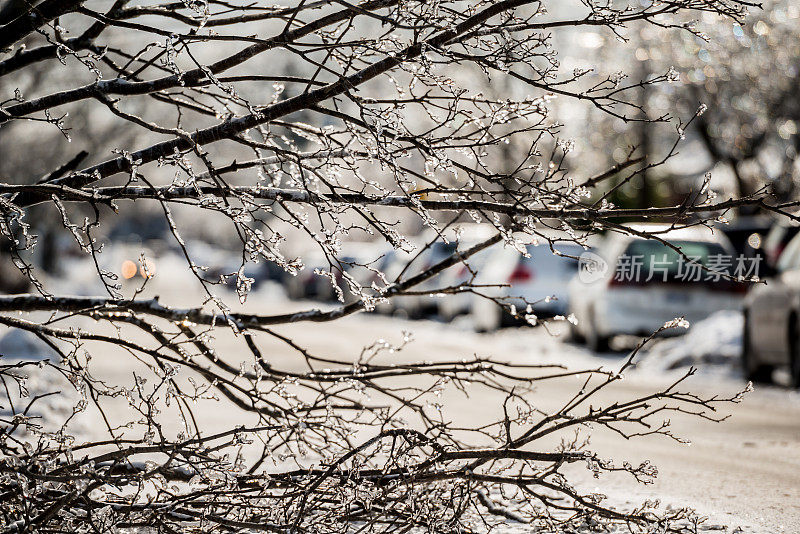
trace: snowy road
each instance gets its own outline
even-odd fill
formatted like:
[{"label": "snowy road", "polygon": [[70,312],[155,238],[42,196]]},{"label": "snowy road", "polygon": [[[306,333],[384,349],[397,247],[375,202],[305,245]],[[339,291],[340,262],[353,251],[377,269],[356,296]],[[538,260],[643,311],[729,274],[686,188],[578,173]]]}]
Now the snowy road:
[{"label": "snowy road", "polygon": [[[744,401],[730,410],[731,419],[719,424],[683,417],[673,419],[675,433],[692,440],[691,447],[661,437],[626,441],[618,436],[596,431],[592,437],[592,449],[619,462],[626,460],[637,463],[647,458],[660,468],[657,483],[644,487],[627,478],[605,476],[598,481],[591,478],[585,470],[576,474],[585,488],[608,494],[612,502],[630,506],[649,498],[661,498],[664,504],[693,507],[709,518],[708,525],[727,525],[730,533],[740,526],[743,532],[800,533],[800,394],[776,387],[762,387],[747,395]],[[476,334],[464,328],[427,321],[408,322],[375,315],[362,314],[331,323],[290,325],[279,329],[282,334],[293,336],[313,352],[352,361],[364,346],[380,338],[399,344],[405,330],[414,332],[414,340],[398,357],[405,361],[468,358],[477,355],[518,362],[564,364],[573,369],[619,366],[625,354],[596,355],[547,333],[543,328],[507,329],[494,334]],[[466,399],[461,393],[447,392],[442,396],[446,414],[454,421],[467,420],[471,423],[498,417],[501,400],[483,392]],[[674,380],[680,371],[666,372],[647,369],[634,370],[599,399],[599,403],[647,393]],[[733,395],[746,384],[732,372],[711,372],[691,377],[690,388],[694,393]],[[580,378],[541,383],[531,400],[544,410],[563,402],[580,387]],[[275,292],[265,291],[252,295],[246,306],[247,310],[268,313],[307,309],[312,303],[291,303],[277,296]],[[98,373],[121,384],[131,382],[131,366],[122,365],[112,351],[94,359]],[[273,363],[287,368],[298,367],[303,364],[279,341],[264,337],[262,350]],[[193,305],[185,290],[173,285],[153,283],[146,294],[159,294],[163,303]],[[203,408],[203,417],[210,425],[231,425],[233,412],[226,406]],[[216,345],[221,354],[235,354],[239,349],[234,340],[220,335]]]},{"label": "snowy road", "polygon": [[[656,484],[648,486],[637,485],[628,478],[603,477],[599,482],[586,477],[587,489],[597,489],[623,504],[634,505],[646,499],[661,498],[663,503],[675,506],[690,506],[709,517],[709,525],[728,525],[730,533],[740,526],[745,532],[800,533],[800,394],[776,387],[757,387],[742,403],[731,408],[729,420],[718,424],[687,417],[673,419],[676,434],[691,440],[690,447],[662,438],[626,441],[615,435],[596,432],[592,439],[593,448],[607,457],[637,463],[648,458],[660,469]],[[624,354],[596,356],[552,337],[540,328],[507,329],[496,334],[481,335],[466,331],[454,331],[448,326],[431,322],[403,323],[380,317],[361,316],[348,319],[328,328],[328,336],[319,340],[319,346],[327,345],[344,357],[354,340],[378,336],[391,340],[399,339],[401,330],[413,330],[417,341],[409,348],[405,358],[435,359],[432,354],[443,357],[470,357],[474,353],[533,363],[565,363],[572,369],[595,367],[599,364],[614,368],[620,364]],[[603,399],[645,394],[674,380],[680,371],[659,375],[648,370],[632,372]],[[689,380],[690,389],[695,393],[730,395],[742,389],[746,384],[730,372],[701,373]],[[452,400],[455,407],[464,402],[469,418],[497,416],[498,404],[480,398],[466,404],[461,398]],[[544,382],[536,392],[536,399],[544,405],[564,400],[567,393],[562,382]]]}]

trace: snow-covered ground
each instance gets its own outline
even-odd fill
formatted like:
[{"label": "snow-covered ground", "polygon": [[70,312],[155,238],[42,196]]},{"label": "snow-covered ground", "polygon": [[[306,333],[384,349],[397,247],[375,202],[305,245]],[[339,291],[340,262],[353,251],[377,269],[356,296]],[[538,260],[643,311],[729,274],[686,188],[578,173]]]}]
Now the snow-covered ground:
[{"label": "snow-covered ground", "polygon": [[[6,418],[13,413],[12,405],[17,413],[24,412],[30,420],[44,432],[54,432],[59,430],[63,424],[73,413],[73,408],[80,402],[80,396],[67,378],[46,362],[51,361],[58,362],[58,355],[42,341],[33,334],[15,329],[0,336],[0,364],[7,366],[19,366],[9,370],[9,374],[19,377],[19,382],[6,378],[0,390],[0,418]],[[87,428],[83,422],[74,422],[71,430],[80,434],[86,434]]]}]

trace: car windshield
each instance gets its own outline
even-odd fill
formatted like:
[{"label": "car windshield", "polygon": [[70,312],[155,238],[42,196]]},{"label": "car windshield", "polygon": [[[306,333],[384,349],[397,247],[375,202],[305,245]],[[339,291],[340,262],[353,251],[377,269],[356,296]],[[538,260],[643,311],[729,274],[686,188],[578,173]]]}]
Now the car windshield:
[{"label": "car windshield", "polygon": [[457,242],[451,242],[445,243],[437,241],[431,247],[429,257],[429,263],[432,264],[437,263],[450,256],[457,250]]},{"label": "car windshield", "polygon": [[554,254],[548,243],[541,243],[538,245],[530,245],[526,248],[530,256],[529,258],[520,257],[522,262],[533,266],[540,272],[548,271],[573,273],[578,270],[578,262],[577,258],[584,252],[583,248],[573,243],[557,242],[553,244],[553,249],[563,255]]},{"label": "car windshield", "polygon": [[[672,275],[677,275],[686,261],[678,251],[657,241],[639,240],[634,240],[628,246],[624,254],[619,258],[618,262],[629,261],[640,262],[642,272],[666,272]],[[686,257],[714,270],[728,272],[732,258],[720,244],[711,242],[693,241],[671,241],[671,244],[681,251]]]}]

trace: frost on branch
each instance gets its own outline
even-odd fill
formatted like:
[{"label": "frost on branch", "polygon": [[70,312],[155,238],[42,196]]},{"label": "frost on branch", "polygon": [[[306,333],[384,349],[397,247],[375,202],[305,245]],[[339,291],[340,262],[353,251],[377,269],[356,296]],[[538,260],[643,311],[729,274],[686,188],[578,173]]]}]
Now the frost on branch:
[{"label": "frost on branch", "polygon": [[[37,338],[52,354],[45,362],[0,358],[0,515],[8,532],[148,530],[163,532],[291,532],[396,531],[414,527],[440,532],[474,531],[507,521],[553,530],[680,531],[698,523],[689,510],[664,510],[652,503],[624,511],[570,480],[565,466],[585,466],[594,477],[620,472],[646,484],[658,473],[652,466],[599,457],[587,445],[588,430],[602,428],[626,438],[655,435],[682,441],[668,426],[675,413],[718,421],[717,409],[741,397],[704,399],[683,390],[683,379],[659,392],[606,404],[597,400],[632,363],[636,350],[620,369],[578,371],[473,354],[451,360],[408,356],[409,335],[398,342],[363,339],[364,351],[344,357],[311,347],[319,328],[355,313],[372,312],[395,299],[472,294],[531,324],[542,324],[531,303],[498,298],[480,281],[476,258],[491,246],[526,254],[526,244],[537,242],[557,253],[553,233],[584,248],[599,231],[626,232],[619,219],[651,219],[650,208],[623,210],[609,200],[612,178],[627,183],[670,159],[703,110],[671,119],[675,128],[655,158],[632,149],[606,169],[590,169],[582,138],[594,125],[577,122],[569,107],[584,105],[621,123],[649,120],[633,96],[643,87],[675,83],[681,76],[674,68],[642,81],[631,71],[626,29],[643,25],[698,35],[687,19],[711,16],[739,22],[750,3],[740,0],[677,0],[668,4],[640,2],[618,8],[610,2],[366,0],[358,3],[293,1],[283,6],[213,0],[172,4],[44,0],[0,21],[0,151],[0,256],[33,292],[0,296],[0,326]],[[127,223],[140,232],[156,220],[183,273],[174,282],[192,284],[196,305],[153,295],[150,286],[167,275],[149,254],[136,250],[120,273],[109,262],[121,239],[114,232]],[[253,309],[251,268],[267,265],[295,280],[307,276],[337,299],[334,305],[275,310]],[[656,213],[676,227],[703,224],[747,203],[770,207],[766,193],[717,202],[708,188]],[[580,69],[561,67],[561,47],[589,28],[617,45],[626,61]],[[88,266],[66,284],[36,269],[56,243],[70,242]],[[552,410],[539,407],[535,384],[570,377],[584,385]],[[469,413],[475,391],[491,399],[490,420],[459,427],[448,416],[452,401]],[[457,285],[440,283],[446,270],[464,269]],[[351,254],[353,243],[378,245],[370,256]],[[478,240],[462,230],[470,222],[487,230]],[[42,410],[56,395],[71,402],[57,410]],[[445,251],[427,264],[419,259],[432,250]],[[225,421],[208,420],[224,406]]]}]

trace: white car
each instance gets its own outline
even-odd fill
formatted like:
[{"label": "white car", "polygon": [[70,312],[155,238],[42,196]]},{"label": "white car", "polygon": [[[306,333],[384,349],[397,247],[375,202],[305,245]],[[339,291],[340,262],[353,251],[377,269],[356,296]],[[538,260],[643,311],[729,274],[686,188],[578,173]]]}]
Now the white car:
[{"label": "white car", "polygon": [[[650,335],[673,318],[684,317],[690,323],[700,320],[719,310],[740,309],[747,286],[701,269],[700,264],[718,273],[733,274],[737,258],[729,241],[720,231],[713,232],[704,226],[673,230],[660,225],[642,224],[628,227],[635,231],[658,232],[659,237],[681,250],[682,254],[694,261],[688,262],[675,250],[658,241],[617,233],[611,234],[598,249],[596,256],[581,258],[581,272],[569,283],[569,312],[574,314],[577,324],[572,325],[573,338],[586,340],[588,346],[595,351],[608,350],[608,341],[617,334]],[[667,335],[681,333],[676,329],[664,333]],[[591,263],[593,268],[584,270]]]},{"label": "white car", "polygon": [[[567,285],[578,269],[578,259],[585,250],[583,245],[553,237],[552,245],[545,240],[526,246],[528,258],[511,247],[497,247],[486,261],[475,281],[476,285],[502,284],[507,287],[494,287],[480,288],[479,292],[491,299],[476,295],[472,297],[470,311],[475,329],[481,331],[492,331],[512,321],[519,322],[509,311],[510,305],[516,308],[518,317],[533,314],[539,316],[546,315],[550,316],[564,313],[567,308]],[[507,306],[501,307],[493,300],[499,300]]]},{"label": "white car", "polygon": [[772,370],[777,367],[789,368],[791,384],[800,389],[800,235],[796,235],[787,245],[777,261],[775,276],[767,280],[767,284],[754,284],[745,299],[744,312],[742,354],[742,365],[746,378],[754,382],[772,382]]},{"label": "white car", "polygon": [[[462,262],[447,270],[439,276],[439,281],[437,285],[441,288],[450,288],[477,283],[485,265],[498,251],[502,247],[500,243],[479,251],[468,258],[466,262]],[[447,322],[460,315],[469,313],[471,308],[474,296],[469,290],[446,295],[448,296],[438,299],[438,315]],[[458,251],[468,249],[477,244],[478,240],[466,240],[459,243]]]}]

